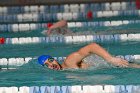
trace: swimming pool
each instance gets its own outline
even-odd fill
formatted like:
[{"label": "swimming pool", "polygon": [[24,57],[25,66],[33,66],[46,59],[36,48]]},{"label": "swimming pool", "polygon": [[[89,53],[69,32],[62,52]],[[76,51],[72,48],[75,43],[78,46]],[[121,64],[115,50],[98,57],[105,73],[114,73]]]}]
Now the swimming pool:
[{"label": "swimming pool", "polygon": [[[103,84],[116,85],[120,84],[124,85],[139,84],[140,82],[137,78],[140,74],[138,72],[140,71],[139,69],[129,68],[110,68],[112,67],[106,68],[96,68],[92,67],[87,70],[75,70],[69,69],[71,70],[58,71],[50,70],[46,68],[43,68],[37,64],[37,60],[35,58],[40,55],[45,54],[49,54],[57,58],[59,58],[60,61],[64,59],[62,58],[65,57],[72,52],[76,51],[83,46],[84,46],[90,42],[88,42],[83,43],[49,43],[51,44],[47,43],[25,44],[10,44],[2,45],[0,46],[1,50],[0,58],[25,58],[30,57],[35,59],[32,59],[27,63],[16,69],[12,70],[3,70],[0,72],[1,76],[1,81],[0,85],[3,86],[24,86],[24,85],[28,86],[32,86],[53,85],[88,85],[94,85]],[[126,41],[124,42],[111,42],[106,44],[106,43],[99,42],[104,48],[108,50],[111,54],[116,55],[124,55],[122,56],[129,55],[135,55],[140,54],[139,49],[140,43],[137,41]],[[10,59],[9,60],[10,62],[15,60]],[[11,64],[13,63],[9,63],[9,69]],[[16,65],[21,65],[20,63]],[[12,33],[10,34],[14,36],[13,34]],[[11,67],[15,67],[13,66],[11,65]]]},{"label": "swimming pool", "polygon": [[[31,14],[19,14],[18,17],[14,11],[14,15],[10,14],[10,16],[6,14],[6,18],[1,20],[0,30],[2,31],[0,37],[4,37],[6,40],[5,44],[0,45],[0,69],[1,67],[0,74],[0,87],[9,87],[14,86],[18,87],[27,86],[41,86],[40,89],[44,86],[73,86],[75,85],[80,86],[84,86],[79,89],[83,89],[87,86],[93,86],[99,85],[98,87],[106,85],[112,85],[111,87],[122,85],[135,85],[137,88],[134,88],[139,90],[139,87],[140,81],[139,79],[140,75],[139,73],[140,69],[132,68],[115,68],[110,66],[96,67],[91,67],[87,70],[79,69],[80,70],[74,69],[68,69],[60,71],[56,71],[40,66],[37,62],[37,57],[43,54],[47,54],[51,55],[57,59],[60,63],[64,60],[67,55],[92,42],[97,42],[113,55],[121,57],[134,62],[140,63],[140,39],[139,28],[140,30],[139,23],[140,25],[139,16],[139,11],[134,9],[134,5],[130,3],[131,9],[126,10],[120,10],[116,8],[113,12],[110,10],[105,10],[105,13],[100,11],[105,8],[97,10],[93,10],[96,11],[94,15],[95,16],[95,20],[86,21],[85,14],[86,10],[81,10],[83,13],[72,14],[72,18],[70,13],[63,14],[57,13],[59,11],[54,11],[53,16],[45,14],[40,15],[37,13],[34,14],[33,19]],[[41,17],[43,17],[43,20],[49,19],[49,20],[54,22],[61,19],[65,18],[69,18],[68,26],[70,30],[71,30],[76,34],[72,36],[70,35],[64,36],[62,35],[58,36],[58,35],[47,37],[41,34],[41,31],[45,29],[43,28],[44,24],[47,24],[42,21]],[[31,90],[38,90],[39,87],[33,88],[35,87],[30,87]],[[61,5],[61,12],[65,12],[64,11]],[[21,13],[28,12],[26,11],[21,11]],[[111,14],[106,15],[107,11]],[[21,22],[22,19],[23,23],[15,23],[17,22]],[[84,8],[88,8],[86,4]],[[91,8],[95,5],[90,5]],[[124,86],[121,89],[126,89]],[[108,88],[103,87],[104,90]],[[0,18],[4,18],[2,15]],[[33,23],[29,22],[33,20]],[[132,8],[136,11],[131,10]],[[14,24],[10,23],[13,21]],[[54,87],[51,88],[54,89]]]}]

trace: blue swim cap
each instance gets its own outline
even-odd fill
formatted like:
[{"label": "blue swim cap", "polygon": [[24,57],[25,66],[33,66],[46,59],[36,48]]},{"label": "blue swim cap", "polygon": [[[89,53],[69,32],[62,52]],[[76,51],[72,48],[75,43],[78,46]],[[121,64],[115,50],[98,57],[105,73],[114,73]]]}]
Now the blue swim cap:
[{"label": "blue swim cap", "polygon": [[42,65],[44,65],[45,61],[49,58],[53,58],[49,55],[40,55],[42,56],[38,57],[38,63]]}]

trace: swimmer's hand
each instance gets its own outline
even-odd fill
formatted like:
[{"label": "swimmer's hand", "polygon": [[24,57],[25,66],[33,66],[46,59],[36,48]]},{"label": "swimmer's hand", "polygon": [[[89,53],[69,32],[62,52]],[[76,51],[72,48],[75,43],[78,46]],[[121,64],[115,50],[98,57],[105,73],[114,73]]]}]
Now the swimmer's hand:
[{"label": "swimmer's hand", "polygon": [[44,36],[45,35],[49,36],[51,33],[51,31],[49,30],[45,30],[41,32]]},{"label": "swimmer's hand", "polygon": [[129,64],[128,61],[125,60],[120,58],[112,57],[114,58],[111,58],[109,62],[114,65],[116,66],[123,67],[128,67]]}]

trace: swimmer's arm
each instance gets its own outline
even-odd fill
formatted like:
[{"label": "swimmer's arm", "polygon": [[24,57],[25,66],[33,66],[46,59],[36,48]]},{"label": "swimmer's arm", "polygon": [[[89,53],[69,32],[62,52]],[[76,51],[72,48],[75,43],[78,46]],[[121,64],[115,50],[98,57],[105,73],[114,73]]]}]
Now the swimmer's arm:
[{"label": "swimmer's arm", "polygon": [[120,58],[116,58],[114,57],[110,54],[103,48],[99,45],[95,43],[92,43],[80,49],[78,52],[82,57],[83,55],[83,58],[91,54],[92,53],[93,53],[101,57],[107,61],[107,62],[112,64],[116,66],[126,66],[127,68],[128,62],[127,61]]},{"label": "swimmer's arm", "polygon": [[60,21],[55,23],[48,29],[51,30],[56,28],[60,28],[66,26],[67,26],[67,21],[63,20]]},{"label": "swimmer's arm", "polygon": [[75,69],[79,68],[76,62],[75,61],[74,63],[72,58],[68,56],[65,60],[61,65],[64,69],[67,68],[75,68]]},{"label": "swimmer's arm", "polygon": [[83,62],[80,62],[82,63],[78,66],[83,69],[88,69],[86,68],[90,67],[90,65]]},{"label": "swimmer's arm", "polygon": [[93,53],[94,54],[95,54],[101,57],[107,61],[111,61],[109,60],[113,58],[112,55],[111,55],[103,48],[99,45],[95,43],[92,43],[82,48],[78,51],[79,55],[80,53],[82,57],[83,55],[83,58]]},{"label": "swimmer's arm", "polygon": [[140,68],[140,64],[130,63],[129,62],[128,67],[133,68]]}]

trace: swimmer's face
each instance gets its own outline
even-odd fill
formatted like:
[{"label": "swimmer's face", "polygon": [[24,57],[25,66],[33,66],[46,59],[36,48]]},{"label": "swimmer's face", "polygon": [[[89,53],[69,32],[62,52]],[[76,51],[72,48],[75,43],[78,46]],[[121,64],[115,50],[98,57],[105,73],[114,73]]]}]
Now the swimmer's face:
[{"label": "swimmer's face", "polygon": [[47,59],[49,60],[46,60],[45,64],[49,69],[60,70],[61,68],[60,64],[54,59],[52,60]]}]

